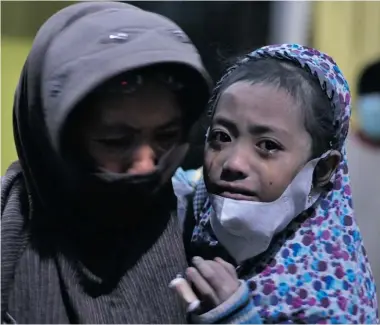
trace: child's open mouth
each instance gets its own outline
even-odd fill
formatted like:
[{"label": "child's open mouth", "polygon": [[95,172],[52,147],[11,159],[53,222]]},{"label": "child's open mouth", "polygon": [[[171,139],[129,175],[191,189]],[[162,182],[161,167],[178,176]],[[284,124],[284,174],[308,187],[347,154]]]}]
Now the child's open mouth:
[{"label": "child's open mouth", "polygon": [[232,199],[236,200],[251,201],[258,201],[256,197],[248,196],[243,194],[227,192],[222,192],[224,193],[218,194],[223,197]]},{"label": "child's open mouth", "polygon": [[240,188],[231,186],[227,186],[225,187],[219,187],[218,190],[218,195],[223,197],[232,199],[236,200],[253,201],[259,201],[256,193],[252,191],[248,190],[244,188]]}]

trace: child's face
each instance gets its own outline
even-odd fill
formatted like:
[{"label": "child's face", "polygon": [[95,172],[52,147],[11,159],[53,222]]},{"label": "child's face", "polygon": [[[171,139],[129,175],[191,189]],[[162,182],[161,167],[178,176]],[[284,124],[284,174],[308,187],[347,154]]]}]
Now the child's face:
[{"label": "child's face", "polygon": [[311,155],[311,138],[304,126],[303,117],[300,107],[287,92],[274,86],[259,84],[252,85],[248,82],[237,82],[226,89],[220,97],[212,123],[207,143],[205,149],[205,181],[209,192],[226,197],[235,199],[268,202],[273,201],[280,197],[292,180],[309,159]]}]

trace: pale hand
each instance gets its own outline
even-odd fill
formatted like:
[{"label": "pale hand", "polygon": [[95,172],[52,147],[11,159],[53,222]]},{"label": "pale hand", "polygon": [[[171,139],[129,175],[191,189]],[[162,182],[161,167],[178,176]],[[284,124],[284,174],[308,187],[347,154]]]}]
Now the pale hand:
[{"label": "pale hand", "polygon": [[220,258],[216,258],[213,260],[205,260],[200,257],[194,257],[192,260],[194,267],[189,267],[186,271],[186,276],[189,282],[195,286],[198,298],[202,301],[203,309],[212,309],[229,299],[237,290],[240,284],[236,271],[234,266]]}]

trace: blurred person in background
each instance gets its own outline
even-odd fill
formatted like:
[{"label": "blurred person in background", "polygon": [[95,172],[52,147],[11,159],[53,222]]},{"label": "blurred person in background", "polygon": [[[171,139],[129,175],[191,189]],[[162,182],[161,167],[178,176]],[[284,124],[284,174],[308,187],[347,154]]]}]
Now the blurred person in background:
[{"label": "blurred person in background", "polygon": [[[357,128],[352,131],[349,137],[347,149],[354,201],[355,215],[363,235],[365,245],[373,271],[374,278],[377,284],[380,285],[380,255],[379,251],[380,245],[380,174],[378,171],[380,164],[380,60],[368,66],[367,66],[359,79],[358,90],[358,97],[356,102],[357,122]],[[380,293],[378,289],[378,301],[380,301]]]},{"label": "blurred person in background", "polygon": [[358,91],[358,97],[356,106],[358,121],[358,127],[356,134],[362,142],[373,148],[376,151],[380,152],[380,60],[368,66],[367,66],[359,80]]},{"label": "blurred person in background", "polygon": [[19,161],[11,165],[2,181],[1,196],[1,254],[1,300],[2,323],[182,323],[186,321],[184,307],[180,299],[169,291],[168,284],[177,271],[187,267],[181,233],[172,214],[176,205],[170,180],[188,149],[187,136],[190,129],[205,107],[209,94],[210,81],[195,47],[178,26],[166,18],[123,3],[112,2],[89,2],[70,6],[53,15],[39,30],[21,74],[14,101],[14,132]]}]

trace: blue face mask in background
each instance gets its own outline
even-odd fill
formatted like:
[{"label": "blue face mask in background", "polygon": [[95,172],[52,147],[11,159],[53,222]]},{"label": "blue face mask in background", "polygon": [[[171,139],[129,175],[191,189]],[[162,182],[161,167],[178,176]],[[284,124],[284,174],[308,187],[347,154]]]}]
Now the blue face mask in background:
[{"label": "blue face mask in background", "polygon": [[361,96],[358,99],[357,106],[358,120],[361,131],[369,138],[375,140],[380,140],[380,92],[378,93],[373,93]]}]

